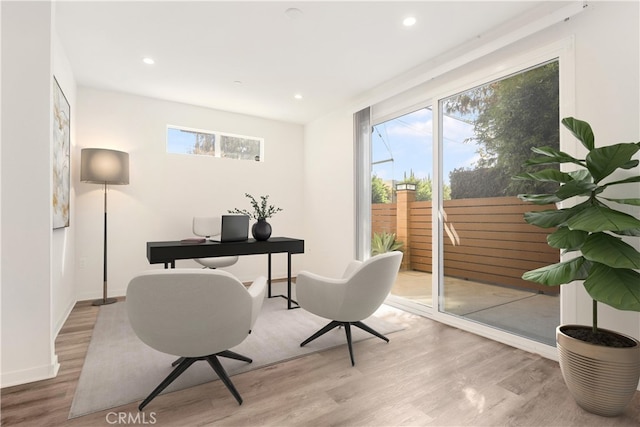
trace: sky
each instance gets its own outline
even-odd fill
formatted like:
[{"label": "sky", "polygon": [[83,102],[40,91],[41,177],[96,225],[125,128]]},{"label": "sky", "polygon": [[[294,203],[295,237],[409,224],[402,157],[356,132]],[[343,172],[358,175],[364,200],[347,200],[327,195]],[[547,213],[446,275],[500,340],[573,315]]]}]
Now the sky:
[{"label": "sky", "polygon": [[[404,179],[404,172],[409,177],[411,169],[417,178],[433,177],[433,158],[432,111],[428,109],[422,109],[374,126],[372,137],[372,172],[385,181],[393,180],[400,181]],[[443,130],[444,139],[443,162],[443,174],[444,182],[448,184],[449,180],[449,172],[456,168],[465,167],[471,167],[478,158],[474,142],[465,143],[462,141],[473,136],[473,125],[445,115]],[[392,159],[383,163],[374,163]]]}]

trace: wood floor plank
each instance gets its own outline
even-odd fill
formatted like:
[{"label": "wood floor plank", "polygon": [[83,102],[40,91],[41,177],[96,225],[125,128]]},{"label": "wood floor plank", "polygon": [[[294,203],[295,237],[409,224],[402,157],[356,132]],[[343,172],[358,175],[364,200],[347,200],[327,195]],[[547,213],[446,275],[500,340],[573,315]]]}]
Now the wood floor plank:
[{"label": "wood floor plank", "polygon": [[159,396],[141,414],[137,410],[138,402],[72,419],[67,419],[99,309],[88,302],[80,302],[75,306],[56,340],[56,350],[61,366],[57,378],[1,389],[1,426],[111,426],[121,417],[128,423],[163,426],[355,426],[493,426],[512,425],[537,426],[640,426],[640,392],[636,395],[624,414],[615,418],[606,418],[587,413],[577,406],[566,389],[557,363],[534,354],[519,350],[431,320],[393,309],[385,310],[384,315],[387,320],[403,325],[405,329],[389,335],[389,344],[377,338],[354,343],[356,366],[351,366],[346,345],[234,376],[232,380],[243,397],[244,403],[239,405],[224,386],[218,381]]}]

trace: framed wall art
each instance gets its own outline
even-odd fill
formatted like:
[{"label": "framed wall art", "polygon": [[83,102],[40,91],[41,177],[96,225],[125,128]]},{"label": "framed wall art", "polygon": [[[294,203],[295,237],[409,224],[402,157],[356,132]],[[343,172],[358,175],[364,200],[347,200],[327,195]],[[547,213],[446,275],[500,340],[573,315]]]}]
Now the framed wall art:
[{"label": "framed wall art", "polygon": [[52,203],[53,229],[69,227],[70,197],[70,106],[55,77],[54,78],[52,115],[53,113],[52,132]]}]

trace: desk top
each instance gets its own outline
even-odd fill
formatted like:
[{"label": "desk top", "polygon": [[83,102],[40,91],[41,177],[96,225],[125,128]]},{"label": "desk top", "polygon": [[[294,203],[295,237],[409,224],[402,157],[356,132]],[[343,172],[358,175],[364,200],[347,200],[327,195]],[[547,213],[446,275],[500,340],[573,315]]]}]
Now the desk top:
[{"label": "desk top", "polygon": [[292,254],[297,253],[304,253],[304,240],[285,237],[272,237],[265,241],[257,241],[253,239],[237,242],[216,242],[208,240],[203,243],[185,243],[178,241],[169,241],[147,242],[147,258],[151,264],[172,262],[178,259],[190,259],[222,256],[245,255],[263,254],[288,252]]}]

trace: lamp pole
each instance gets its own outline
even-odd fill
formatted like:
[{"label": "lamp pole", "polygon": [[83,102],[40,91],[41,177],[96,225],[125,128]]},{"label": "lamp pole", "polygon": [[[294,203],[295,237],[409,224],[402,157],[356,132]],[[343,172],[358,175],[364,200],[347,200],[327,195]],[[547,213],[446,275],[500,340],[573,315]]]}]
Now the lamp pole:
[{"label": "lamp pole", "polygon": [[108,287],[107,282],[107,197],[108,185],[105,181],[104,186],[104,223],[103,246],[103,298],[95,301],[91,304],[95,306],[110,304],[114,303],[118,300],[115,298],[107,298],[107,291]]}]

